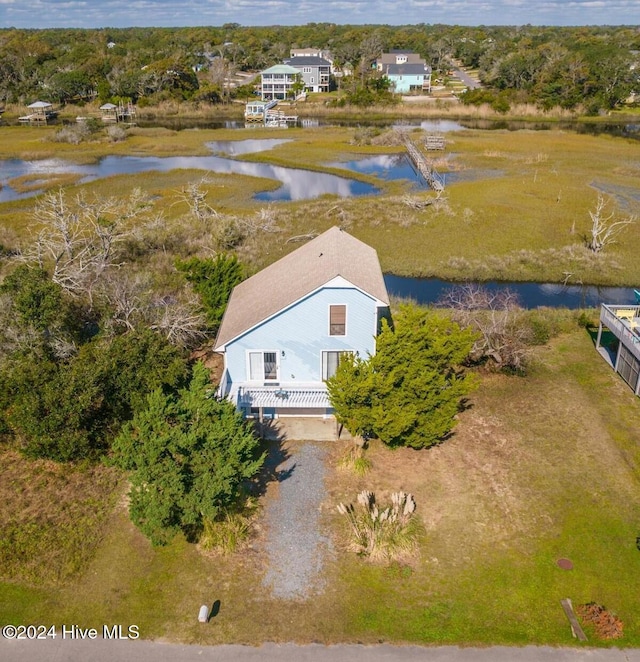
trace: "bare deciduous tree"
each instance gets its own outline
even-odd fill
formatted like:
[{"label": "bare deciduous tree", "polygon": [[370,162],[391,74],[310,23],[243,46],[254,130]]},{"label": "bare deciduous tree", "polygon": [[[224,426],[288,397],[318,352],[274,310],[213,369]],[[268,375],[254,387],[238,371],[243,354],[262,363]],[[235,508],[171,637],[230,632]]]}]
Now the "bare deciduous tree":
[{"label": "bare deciduous tree", "polygon": [[609,201],[600,193],[597,200],[595,209],[589,212],[592,223],[587,242],[588,248],[594,252],[599,253],[607,246],[616,242],[616,236],[627,226],[635,222],[637,217],[633,216],[618,220],[615,220],[616,214],[615,210],[611,211],[608,210]]},{"label": "bare deciduous tree", "polygon": [[530,350],[529,345],[531,331],[524,318],[523,311],[514,292],[506,289],[494,292],[485,287],[472,284],[466,284],[449,290],[439,302],[440,306],[452,309],[452,318],[463,327],[471,327],[479,333],[471,352],[472,359],[478,361],[489,359],[499,369],[524,370]]},{"label": "bare deciduous tree", "polygon": [[196,300],[191,289],[187,293],[186,298],[171,295],[162,297],[154,294],[150,277],[146,274],[129,274],[123,271],[114,271],[101,281],[100,295],[108,304],[111,316],[108,326],[124,328],[127,333],[145,326],[165,336],[168,341],[181,347],[194,347],[206,337],[208,325],[200,303]]},{"label": "bare deciduous tree", "polygon": [[100,291],[103,299],[108,303],[111,314],[111,322],[117,326],[122,327],[132,332],[144,317],[149,304],[150,291],[151,291],[148,275],[137,274],[132,276],[126,273],[119,272],[110,274],[102,281]]},{"label": "bare deciduous tree", "polygon": [[128,236],[132,223],[147,214],[152,205],[140,190],[135,190],[129,198],[123,200],[112,198],[88,200],[81,194],[71,203],[62,189],[57,192],[48,194],[35,206],[34,217],[40,228],[33,244],[20,253],[19,259],[26,262],[35,262],[42,268],[50,268],[53,280],[73,296],[85,296],[92,301],[94,287],[107,270],[119,266],[116,246]]},{"label": "bare deciduous tree", "polygon": [[190,213],[194,219],[203,224],[207,223],[212,219],[216,218],[220,215],[208,204],[206,200],[208,193],[203,187],[210,183],[206,176],[196,182],[191,182],[182,188],[179,192],[179,197],[181,201],[187,204]]},{"label": "bare deciduous tree", "polygon": [[187,204],[191,218],[199,225],[201,231],[207,233],[212,243],[219,249],[225,250],[236,247],[246,239],[260,232],[271,233],[280,231],[277,222],[276,210],[271,206],[263,207],[251,217],[243,218],[217,212],[207,201],[208,192],[205,186],[211,182],[205,177],[198,181],[190,183],[179,191],[179,197],[181,201]]},{"label": "bare deciduous tree", "polygon": [[150,328],[164,335],[167,340],[173,344],[184,347],[194,347],[206,337],[207,322],[205,316],[201,311],[201,305],[195,300],[183,302],[171,297],[166,297],[155,302],[155,306],[149,311],[155,318],[150,325]]}]

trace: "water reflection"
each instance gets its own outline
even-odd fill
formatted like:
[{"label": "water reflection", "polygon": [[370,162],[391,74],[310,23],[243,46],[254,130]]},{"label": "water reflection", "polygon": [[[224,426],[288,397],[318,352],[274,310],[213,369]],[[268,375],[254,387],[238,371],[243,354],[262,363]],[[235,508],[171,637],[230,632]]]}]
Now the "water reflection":
[{"label": "water reflection", "polygon": [[[598,307],[602,303],[628,305],[635,303],[634,288],[614,287],[582,286],[577,285],[569,286],[551,283],[511,282],[487,282],[480,284],[493,292],[507,288],[516,293],[522,306],[526,308],[534,308],[543,306],[568,308],[573,309]],[[394,296],[411,298],[422,304],[433,304],[440,300],[451,287],[461,284],[434,278],[415,278],[403,277],[387,274],[384,278],[389,293]]]},{"label": "water reflection", "polygon": [[442,133],[462,131],[466,129],[467,127],[456,121],[440,119],[431,119],[414,121],[416,120],[403,121],[393,124],[393,128],[419,127],[428,132]]},{"label": "water reflection", "polygon": [[206,143],[206,145],[213,153],[222,153],[231,156],[235,156],[266,151],[270,150],[277,146],[291,141],[291,139],[244,139],[246,140],[231,141],[227,140],[223,141],[215,141]]},{"label": "water reflection", "polygon": [[0,161],[0,202],[33,196],[39,192],[18,193],[8,185],[9,180],[25,175],[80,174],[82,183],[115,175],[134,174],[151,171],[164,172],[179,169],[194,169],[224,174],[236,174],[277,180],[282,184],[277,190],[260,193],[254,197],[258,200],[302,200],[315,198],[326,194],[348,197],[376,194],[379,190],[373,185],[329,174],[266,164],[240,161],[214,156],[153,157],[117,156],[109,156],[92,165],[78,165],[55,159],[31,162],[18,160]]},{"label": "water reflection", "polygon": [[[386,181],[404,179],[410,181],[417,187],[428,188],[428,184],[424,178],[416,169],[409,157],[405,154],[387,154],[381,155],[368,156],[344,162],[333,162],[325,164],[329,167],[339,168],[363,174],[375,176]],[[440,173],[447,185],[459,182],[496,178],[504,176],[504,171],[496,169],[470,169]]]},{"label": "water reflection", "polygon": [[426,184],[423,177],[419,174],[406,154],[387,154],[379,155],[369,156],[344,162],[333,162],[325,164],[329,167],[340,168],[363,174],[372,175],[385,180],[392,180],[405,179],[422,185]]}]

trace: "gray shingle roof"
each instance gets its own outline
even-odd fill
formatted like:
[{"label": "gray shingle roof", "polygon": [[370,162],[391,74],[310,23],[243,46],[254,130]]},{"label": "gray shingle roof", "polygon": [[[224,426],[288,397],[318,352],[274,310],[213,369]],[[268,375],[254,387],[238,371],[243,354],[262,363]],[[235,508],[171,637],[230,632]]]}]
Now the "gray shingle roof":
[{"label": "gray shingle roof", "polygon": [[422,64],[406,63],[401,64],[389,64],[384,66],[383,73],[390,75],[418,75],[431,73],[431,69]]},{"label": "gray shingle roof", "polygon": [[389,53],[384,53],[378,58],[377,63],[382,64],[389,64],[396,63],[398,55],[403,55],[407,57],[407,62],[415,64],[418,63],[425,63],[425,60],[422,59],[419,54],[406,51],[392,51]]},{"label": "gray shingle roof", "polygon": [[230,298],[218,335],[215,350],[219,349],[232,340],[325,284],[337,276],[341,276],[355,286],[388,305],[389,301],[376,250],[335,226],[235,287]]},{"label": "gray shingle roof", "polygon": [[315,56],[296,56],[291,58],[284,60],[285,64],[293,66],[319,66],[330,67],[331,63],[323,58]]}]

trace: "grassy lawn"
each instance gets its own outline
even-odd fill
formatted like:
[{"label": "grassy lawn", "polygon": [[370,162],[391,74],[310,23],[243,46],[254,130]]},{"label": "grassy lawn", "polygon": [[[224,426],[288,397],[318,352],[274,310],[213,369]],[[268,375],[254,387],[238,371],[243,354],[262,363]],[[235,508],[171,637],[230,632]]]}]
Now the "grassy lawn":
[{"label": "grassy lawn", "polygon": [[[594,351],[591,337],[582,329],[556,338],[550,346],[539,348],[534,369],[529,377],[486,376],[450,440],[429,451],[389,450],[375,443],[368,452],[374,468],[361,479],[335,469],[344,446],[335,444],[328,473],[324,525],[336,548],[326,567],[327,589],[304,602],[273,600],[261,585],[266,560],[263,523],[258,515],[253,536],[246,547],[230,557],[207,557],[179,538],[166,548],[153,549],[126,518],[122,481],[99,468],[82,483],[73,472],[46,466],[47,480],[31,481],[29,465],[7,451],[0,466],[0,481],[14,517],[10,521],[3,509],[1,538],[12,521],[38,523],[44,532],[61,528],[65,554],[53,553],[46,533],[35,538],[0,586],[0,621],[18,623],[77,623],[84,627],[115,623],[140,625],[141,636],[197,643],[284,641],[337,641],[484,644],[528,644],[575,645],[559,601],[568,596],[575,605],[594,601],[615,612],[624,624],[624,638],[613,643],[627,647],[640,645],[640,597],[636,589],[640,563],[636,540],[640,530],[637,496],[640,485],[640,402]],[[339,501],[354,501],[358,490],[373,489],[379,497],[399,489],[414,493],[424,528],[418,556],[411,565],[374,566],[342,550],[343,521],[334,509]],[[199,606],[220,600],[220,612],[207,626],[196,623]],[[82,558],[84,571],[67,572],[66,556]],[[575,566],[569,571],[557,567],[558,558],[569,558]],[[271,484],[262,500],[277,498],[277,484]],[[587,630],[590,645],[607,645]],[[33,574],[34,560],[44,568]],[[88,550],[81,541],[94,541]]]}]

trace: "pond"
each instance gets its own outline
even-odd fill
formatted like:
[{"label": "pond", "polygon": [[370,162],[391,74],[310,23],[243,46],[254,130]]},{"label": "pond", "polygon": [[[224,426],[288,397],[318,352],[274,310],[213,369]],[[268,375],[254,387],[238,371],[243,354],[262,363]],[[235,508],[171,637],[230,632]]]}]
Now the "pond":
[{"label": "pond", "polygon": [[[178,169],[194,169],[224,174],[236,174],[277,180],[281,185],[277,190],[259,192],[253,199],[268,201],[306,200],[329,194],[345,197],[377,194],[380,190],[370,184],[326,173],[231,159],[212,155],[208,156],[157,157],[109,156],[92,165],[78,165],[59,159],[48,159],[36,161],[6,160],[0,162],[0,202],[35,196],[39,191],[20,193],[10,186],[11,179],[25,175],[46,177],[57,174],[78,174],[82,183],[115,175],[132,174],[153,171],[166,172]],[[251,141],[227,141],[211,144],[219,151],[224,151],[225,145],[234,154],[243,154],[268,149],[282,142],[274,140]],[[254,143],[270,143],[260,145]]]},{"label": "pond", "polygon": [[[575,309],[599,307],[601,303],[626,305],[636,303],[634,289],[622,287],[605,287],[523,282],[494,282],[475,283],[495,292],[507,288],[518,295],[519,303],[526,308],[533,308],[545,306]],[[384,279],[389,295],[413,299],[418,303],[426,305],[438,302],[447,291],[454,286],[464,284],[432,278],[411,278],[385,274]]]}]

